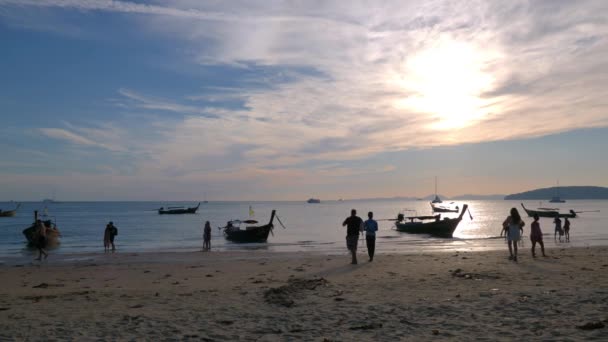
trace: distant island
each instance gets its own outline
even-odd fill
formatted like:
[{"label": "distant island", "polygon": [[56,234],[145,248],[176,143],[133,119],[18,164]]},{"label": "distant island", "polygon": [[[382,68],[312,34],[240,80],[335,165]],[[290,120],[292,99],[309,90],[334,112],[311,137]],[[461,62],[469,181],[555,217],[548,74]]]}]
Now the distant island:
[{"label": "distant island", "polygon": [[534,190],[508,195],[503,198],[506,200],[550,200],[559,190],[559,195],[562,199],[569,200],[600,199],[608,199],[608,188],[595,186],[560,186],[559,189],[556,187],[536,189]]}]

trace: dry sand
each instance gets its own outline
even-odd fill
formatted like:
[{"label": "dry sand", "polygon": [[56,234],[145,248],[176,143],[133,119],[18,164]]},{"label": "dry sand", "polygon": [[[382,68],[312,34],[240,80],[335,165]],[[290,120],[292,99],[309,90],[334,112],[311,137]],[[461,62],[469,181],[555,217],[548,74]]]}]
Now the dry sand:
[{"label": "dry sand", "polygon": [[51,256],[46,263],[0,266],[0,340],[37,340],[60,339],[85,340],[309,340],[313,341],[412,340],[608,340],[608,247],[581,249],[548,249],[549,258],[531,259],[528,248],[521,254],[519,263],[507,261],[507,252],[442,253],[411,255],[378,255],[371,264],[361,252],[359,265],[350,265],[348,255],[332,256],[301,253],[231,252],[140,254],[118,253],[88,257],[81,260]]}]

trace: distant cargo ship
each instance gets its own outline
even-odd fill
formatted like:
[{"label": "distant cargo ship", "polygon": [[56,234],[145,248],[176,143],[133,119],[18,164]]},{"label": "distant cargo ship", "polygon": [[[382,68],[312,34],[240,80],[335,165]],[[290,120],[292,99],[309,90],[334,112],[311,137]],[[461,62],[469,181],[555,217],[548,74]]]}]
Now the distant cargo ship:
[{"label": "distant cargo ship", "polygon": [[311,198],[307,200],[307,203],[319,203],[321,202],[320,199],[312,198]]}]

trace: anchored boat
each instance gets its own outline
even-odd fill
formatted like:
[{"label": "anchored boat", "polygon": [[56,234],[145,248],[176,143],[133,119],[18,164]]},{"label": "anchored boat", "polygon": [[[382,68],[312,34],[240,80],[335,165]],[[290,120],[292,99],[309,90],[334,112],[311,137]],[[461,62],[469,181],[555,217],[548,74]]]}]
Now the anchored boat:
[{"label": "anchored boat", "polygon": [[528,209],[521,203],[522,208],[523,208],[529,217],[533,217],[536,213],[539,217],[552,217],[550,218],[558,217],[562,217],[573,218],[577,217],[577,213],[573,210],[570,210],[569,213],[561,213],[557,210],[552,208],[539,208],[538,210],[534,210]]},{"label": "anchored boat", "polygon": [[418,216],[406,217],[402,214],[399,214],[395,224],[396,229],[401,232],[416,234],[428,234],[437,237],[453,238],[453,233],[456,229],[468,207],[465,203],[460,214],[457,218],[443,218],[442,220],[440,214],[432,216]]},{"label": "anchored boat", "polygon": [[168,207],[166,210],[163,206],[162,208],[158,209],[158,214],[195,214],[198,209],[200,206],[200,201],[196,207],[182,207],[184,206],[176,207]]},{"label": "anchored boat", "polygon": [[247,223],[247,221],[229,221],[227,225],[223,227],[224,233],[226,239],[235,242],[245,243],[260,242],[266,242],[269,234],[271,233],[274,227],[273,222],[276,214],[276,210],[272,210],[270,220],[268,224],[260,226],[246,226],[245,229],[241,229],[239,225],[234,225],[235,222],[239,223],[242,222]]}]

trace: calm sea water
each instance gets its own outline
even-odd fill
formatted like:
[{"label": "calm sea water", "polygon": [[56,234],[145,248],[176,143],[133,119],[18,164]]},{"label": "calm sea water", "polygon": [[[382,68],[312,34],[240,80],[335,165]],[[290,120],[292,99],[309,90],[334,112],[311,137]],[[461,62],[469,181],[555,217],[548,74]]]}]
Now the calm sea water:
[{"label": "calm sea water", "polygon": [[[34,210],[43,210],[46,205],[50,217],[55,220],[62,233],[61,244],[51,253],[86,253],[103,251],[103,232],[108,221],[113,221],[120,231],[116,241],[119,252],[163,251],[194,251],[202,249],[202,226],[207,219],[212,223],[212,250],[223,250],[311,251],[332,254],[345,252],[345,229],[340,225],[354,207],[363,219],[369,211],[374,211],[376,219],[394,218],[401,211],[408,209],[407,215],[431,215],[428,201],[370,200],[327,202],[308,204],[304,202],[213,202],[202,204],[197,214],[177,215],[158,215],[156,209],[162,206],[177,205],[191,206],[197,204],[189,202],[81,202],[42,203],[38,202],[23,203],[15,218],[0,218],[0,259],[9,257],[33,255],[34,251],[27,248],[22,231],[32,223]],[[526,217],[518,201],[466,201],[470,206],[473,221],[467,213],[456,230],[454,239],[443,239],[397,232],[390,221],[379,221],[379,231],[377,237],[377,252],[416,253],[428,251],[475,250],[505,249],[504,239],[499,238],[501,226],[511,207],[517,207],[527,223],[524,235],[528,236],[531,219]],[[577,211],[596,210],[600,212],[581,213],[579,218],[572,219],[571,243],[558,243],[554,241],[552,219],[541,219],[541,226],[548,246],[581,246],[608,245],[608,201],[569,201],[563,204],[540,203],[536,201],[526,201],[527,208],[548,207],[560,207],[562,211],[573,209]],[[249,205],[254,208],[254,219],[266,224],[272,209],[276,209],[279,217],[286,227],[284,230],[276,220],[274,234],[270,236],[267,243],[239,244],[226,241],[218,227],[233,219],[249,219]],[[0,208],[7,210],[15,207],[14,203],[0,202]],[[529,241],[526,237],[524,243],[529,247]]]}]

